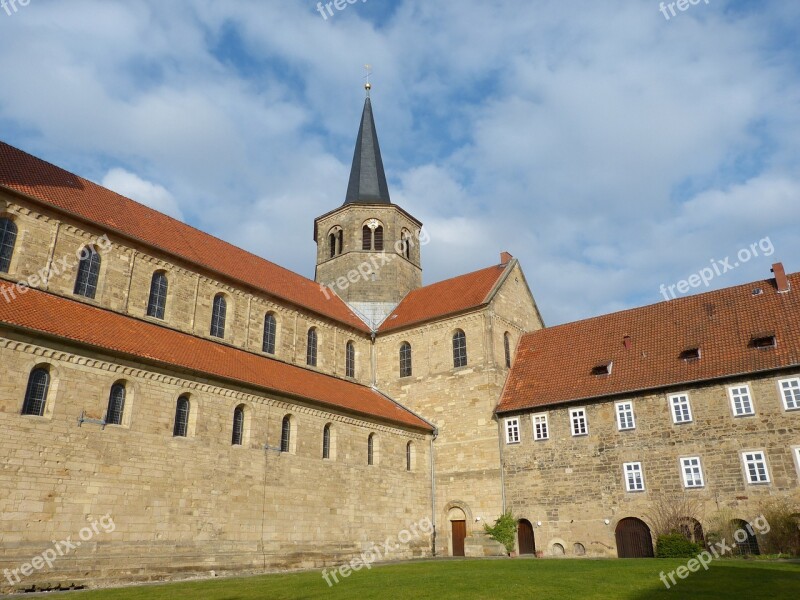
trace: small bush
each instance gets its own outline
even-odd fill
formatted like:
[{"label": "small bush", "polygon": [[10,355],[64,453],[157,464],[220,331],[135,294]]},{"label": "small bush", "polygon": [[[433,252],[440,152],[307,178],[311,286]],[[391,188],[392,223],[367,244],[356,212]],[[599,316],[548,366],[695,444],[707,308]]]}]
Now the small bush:
[{"label": "small bush", "polygon": [[500,516],[492,527],[484,523],[484,528],[487,534],[505,547],[509,554],[515,549],[517,525],[516,521],[511,512],[509,511]]},{"label": "small bush", "polygon": [[691,558],[696,556],[704,550],[700,545],[690,541],[683,535],[679,533],[662,535],[657,538],[656,549],[656,554],[658,558]]}]

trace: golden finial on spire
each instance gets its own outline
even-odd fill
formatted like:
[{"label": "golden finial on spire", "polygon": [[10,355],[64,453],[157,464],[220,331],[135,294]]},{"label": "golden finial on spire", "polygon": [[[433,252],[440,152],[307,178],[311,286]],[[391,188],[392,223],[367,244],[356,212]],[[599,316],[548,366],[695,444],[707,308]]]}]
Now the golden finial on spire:
[{"label": "golden finial on spire", "polygon": [[367,97],[369,97],[371,88],[372,87],[369,79],[372,72],[372,68],[370,64],[365,64],[364,67],[366,71],[366,77],[365,75],[366,81],[365,88]]}]

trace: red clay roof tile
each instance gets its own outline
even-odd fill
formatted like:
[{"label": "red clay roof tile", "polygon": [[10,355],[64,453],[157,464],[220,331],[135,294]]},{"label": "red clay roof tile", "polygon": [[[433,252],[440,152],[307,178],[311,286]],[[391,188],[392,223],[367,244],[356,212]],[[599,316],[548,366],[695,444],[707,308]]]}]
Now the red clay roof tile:
[{"label": "red clay roof tile", "polygon": [[355,315],[339,297],[322,291],[318,284],[295,273],[75,175],[0,141],[0,185],[95,224],[106,232],[116,232],[221,275],[243,283],[251,287],[362,331],[369,331],[365,324]]},{"label": "red clay roof tile", "polygon": [[[370,388],[196,337],[79,302],[32,289],[8,302],[0,299],[0,322],[25,329],[86,345],[115,354],[169,366],[183,368],[199,374],[236,382],[272,392],[291,395],[346,411],[420,429],[431,431],[431,425]],[[14,286],[7,282],[0,282],[0,295]]]},{"label": "red clay roof tile", "polygon": [[[789,276],[791,292],[778,294],[773,279],[756,282],[615,313],[531,332],[521,338],[513,367],[496,412],[501,413],[574,401],[683,385],[706,380],[796,366],[800,365],[800,273]],[[773,349],[753,349],[751,342],[753,335],[767,331],[777,334],[777,347]],[[592,367],[613,360],[612,374],[604,376],[591,375]],[[686,361],[679,357],[684,350],[698,347],[702,356],[698,359]],[[629,349],[625,347],[624,336],[630,336]],[[762,288],[763,294],[753,295],[754,288]]]},{"label": "red clay roof tile", "polygon": [[496,265],[478,271],[436,283],[411,291],[387,318],[379,328],[380,333],[396,330],[403,327],[428,321],[481,306],[487,302],[489,294],[497,283],[507,267],[503,265]]}]

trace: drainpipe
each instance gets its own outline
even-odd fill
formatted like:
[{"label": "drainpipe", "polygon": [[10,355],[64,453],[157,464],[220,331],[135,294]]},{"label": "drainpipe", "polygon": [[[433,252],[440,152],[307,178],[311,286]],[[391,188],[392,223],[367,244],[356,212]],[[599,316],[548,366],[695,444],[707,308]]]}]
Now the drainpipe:
[{"label": "drainpipe", "polygon": [[372,374],[371,381],[371,385],[373,388],[377,386],[377,368],[376,345],[375,346],[376,338],[376,332],[373,330],[371,333],[371,368]]},{"label": "drainpipe", "polygon": [[438,435],[438,428],[435,428],[430,441],[430,455],[431,477],[431,500],[432,522],[432,553],[434,558],[437,555],[436,548],[437,530],[436,532],[436,502],[435,497],[436,493],[435,476],[434,442]]}]

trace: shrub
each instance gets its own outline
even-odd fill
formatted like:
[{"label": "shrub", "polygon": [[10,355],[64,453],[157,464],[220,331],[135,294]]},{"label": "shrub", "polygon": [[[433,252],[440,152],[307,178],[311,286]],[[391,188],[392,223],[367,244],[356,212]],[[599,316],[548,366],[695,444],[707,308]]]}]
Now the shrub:
[{"label": "shrub", "polygon": [[662,535],[657,538],[656,549],[656,554],[658,558],[691,558],[696,556],[704,550],[700,545],[690,541],[683,535],[679,533],[671,533],[673,534]]},{"label": "shrub", "polygon": [[505,547],[509,554],[515,549],[517,523],[510,510],[499,517],[492,527],[484,523],[484,528],[487,534]]},{"label": "shrub", "polygon": [[800,509],[795,502],[787,498],[773,498],[763,499],[759,506],[762,518],[768,523],[769,531],[757,531],[761,552],[765,554],[775,554],[800,555]]}]

